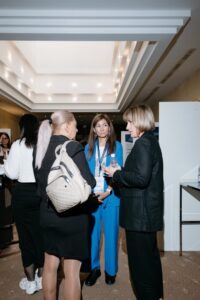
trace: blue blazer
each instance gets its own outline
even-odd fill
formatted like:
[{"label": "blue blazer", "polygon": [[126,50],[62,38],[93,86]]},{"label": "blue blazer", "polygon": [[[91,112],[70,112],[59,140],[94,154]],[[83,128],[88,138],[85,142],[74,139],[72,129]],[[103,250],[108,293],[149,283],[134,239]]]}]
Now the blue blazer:
[{"label": "blue blazer", "polygon": [[[97,143],[95,143],[95,145],[93,153],[91,157],[89,159],[88,156],[88,147],[89,149],[88,143],[85,147],[85,152],[86,158],[88,162],[90,169],[90,170],[94,176],[95,172],[95,165],[96,151]],[[106,197],[102,204],[103,208],[105,206],[119,206],[119,198],[115,195],[114,191],[113,191],[110,196]],[[116,141],[116,146],[115,153],[116,159],[119,165],[122,166],[123,162],[123,151],[122,146],[120,142]],[[106,166],[108,166],[110,165],[111,155],[108,153],[107,152],[106,159]],[[106,190],[108,186],[106,180],[104,182],[104,191]]]}]

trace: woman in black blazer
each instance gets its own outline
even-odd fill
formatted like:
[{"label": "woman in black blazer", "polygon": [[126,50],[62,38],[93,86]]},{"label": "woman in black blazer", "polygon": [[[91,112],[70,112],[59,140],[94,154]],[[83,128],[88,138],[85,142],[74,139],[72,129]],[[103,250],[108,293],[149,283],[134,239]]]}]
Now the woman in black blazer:
[{"label": "woman in black blazer", "polygon": [[159,251],[157,245],[156,232],[163,229],[163,163],[161,150],[158,142],[152,131],[155,126],[154,117],[150,108],[144,104],[129,108],[125,111],[123,118],[127,123],[127,127],[132,137],[136,140],[132,149],[125,162],[124,168],[116,171],[110,167],[104,171],[109,176],[113,176],[114,183],[119,185],[121,194],[120,217],[120,225],[125,228],[127,245],[128,261],[132,286],[138,300],[157,300],[163,297],[163,292],[162,271]]}]

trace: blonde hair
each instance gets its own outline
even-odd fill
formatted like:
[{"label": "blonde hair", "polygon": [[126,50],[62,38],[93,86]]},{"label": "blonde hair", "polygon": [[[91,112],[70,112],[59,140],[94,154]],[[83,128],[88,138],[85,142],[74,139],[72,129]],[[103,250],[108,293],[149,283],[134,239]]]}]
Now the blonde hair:
[{"label": "blonde hair", "polygon": [[151,109],[148,105],[142,104],[141,105],[137,105],[129,108],[124,112],[123,117],[123,118],[125,122],[129,121],[133,122],[134,126],[141,132],[149,131],[154,129],[155,127],[155,121],[153,113]]},{"label": "blonde hair", "polygon": [[65,123],[69,124],[71,122],[75,119],[73,113],[72,113],[68,111],[55,111],[48,120],[44,120],[41,124],[39,128],[38,135],[37,143],[36,152],[35,166],[39,169],[41,168],[42,162],[47,150],[50,140],[52,133],[63,124]]}]

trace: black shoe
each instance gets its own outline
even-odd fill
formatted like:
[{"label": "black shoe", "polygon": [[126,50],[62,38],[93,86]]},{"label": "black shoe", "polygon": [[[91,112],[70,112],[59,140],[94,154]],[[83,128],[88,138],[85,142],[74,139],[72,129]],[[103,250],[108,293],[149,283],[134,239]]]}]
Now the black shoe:
[{"label": "black shoe", "polygon": [[106,284],[110,285],[115,283],[115,281],[116,275],[112,276],[105,272],[105,280]]},{"label": "black shoe", "polygon": [[101,271],[99,269],[95,269],[91,271],[89,275],[85,281],[85,285],[88,286],[93,286],[96,282],[99,276],[100,277],[101,275]]}]

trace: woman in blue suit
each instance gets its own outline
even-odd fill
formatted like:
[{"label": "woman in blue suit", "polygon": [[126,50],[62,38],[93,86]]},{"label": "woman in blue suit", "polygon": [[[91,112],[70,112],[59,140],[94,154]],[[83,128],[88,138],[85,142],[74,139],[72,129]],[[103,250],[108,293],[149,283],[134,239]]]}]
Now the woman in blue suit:
[{"label": "woman in blue suit", "polygon": [[111,159],[111,154],[114,152],[118,165],[122,166],[122,145],[116,140],[113,125],[107,114],[97,114],[92,121],[88,142],[85,148],[85,152],[89,165],[91,171],[95,177],[96,181],[96,185],[94,189],[99,205],[98,205],[96,210],[92,214],[94,222],[91,234],[91,271],[85,282],[86,286],[91,286],[95,284],[97,279],[101,274],[100,267],[100,242],[101,240],[102,224],[104,229],[104,258],[105,282],[108,284],[113,284],[118,270],[118,244],[119,222],[119,199],[115,193],[114,188],[111,184],[110,179],[105,177],[104,170],[105,167],[110,165]]}]

